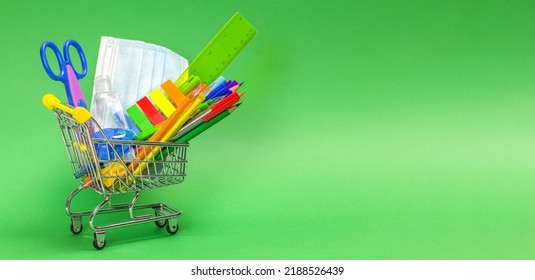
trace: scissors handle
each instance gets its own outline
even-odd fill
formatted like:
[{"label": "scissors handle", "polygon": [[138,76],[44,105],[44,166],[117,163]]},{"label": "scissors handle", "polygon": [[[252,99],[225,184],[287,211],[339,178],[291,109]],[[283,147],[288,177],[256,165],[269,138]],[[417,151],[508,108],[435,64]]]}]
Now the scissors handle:
[{"label": "scissors handle", "polygon": [[[67,82],[67,77],[65,71],[66,63],[57,45],[50,41],[46,41],[42,43],[40,50],[41,61],[44,68],[46,72],[50,78],[57,81],[61,81],[65,83]],[[49,62],[46,55],[46,49],[48,48],[52,49],[57,59],[59,67],[59,74],[54,73],[50,66]]]},{"label": "scissors handle", "polygon": [[[66,63],[71,65],[75,74],[78,79],[80,79],[86,76],[88,70],[86,58],[85,54],[81,46],[77,41],[70,39],[71,40],[67,40],[64,44],[63,51]],[[71,61],[69,50],[70,46],[73,46],[77,51],[79,58],[81,62],[82,71],[80,72],[76,71],[76,70],[72,64],[72,59]]]}]

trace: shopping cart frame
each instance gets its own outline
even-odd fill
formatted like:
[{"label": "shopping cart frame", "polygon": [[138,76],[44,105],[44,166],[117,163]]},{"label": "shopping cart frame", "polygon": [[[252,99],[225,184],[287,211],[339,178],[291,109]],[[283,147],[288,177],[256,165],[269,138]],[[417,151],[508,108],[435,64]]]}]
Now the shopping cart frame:
[{"label": "shopping cart frame", "polygon": [[[65,209],[71,220],[70,231],[76,235],[83,231],[82,217],[89,216],[89,225],[94,233],[93,247],[100,250],[106,246],[106,230],[143,223],[153,222],[160,228],[165,227],[169,234],[176,234],[179,229],[177,218],[183,213],[179,210],[162,202],[135,205],[142,191],[182,183],[185,177],[186,153],[188,143],[134,141],[112,140],[107,137],[103,130],[93,118],[89,118],[86,122],[80,122],[70,113],[54,107],[54,110],[75,178],[81,183],[69,194],[66,200]],[[94,209],[85,211],[71,211],[72,200],[85,189],[91,189],[105,198]],[[129,219],[117,223],[97,225],[94,220],[98,215],[117,212],[129,212]],[[112,204],[112,197],[117,194],[134,193],[133,197],[129,203]],[[147,152],[156,154],[153,158],[140,160],[132,156],[134,151],[138,152],[143,149]],[[152,214],[134,215],[142,209],[152,209]],[[100,131],[104,138],[98,139],[92,137],[95,131]],[[132,172],[137,168],[143,167],[143,172]]]}]

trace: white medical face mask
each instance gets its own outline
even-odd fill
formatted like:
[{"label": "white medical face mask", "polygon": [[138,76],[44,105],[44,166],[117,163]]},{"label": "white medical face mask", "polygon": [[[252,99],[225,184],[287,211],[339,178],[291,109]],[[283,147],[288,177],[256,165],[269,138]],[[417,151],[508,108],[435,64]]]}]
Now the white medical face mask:
[{"label": "white medical face mask", "polygon": [[[112,90],[117,93],[121,101],[121,104],[124,109],[128,108],[138,100],[169,79],[175,80],[188,68],[188,61],[184,58],[168,49],[160,46],[143,42],[103,36],[101,39],[95,74],[96,77],[103,75],[111,78],[111,82]],[[95,88],[93,88],[93,97],[95,94]],[[93,100],[91,107],[94,106]]]}]

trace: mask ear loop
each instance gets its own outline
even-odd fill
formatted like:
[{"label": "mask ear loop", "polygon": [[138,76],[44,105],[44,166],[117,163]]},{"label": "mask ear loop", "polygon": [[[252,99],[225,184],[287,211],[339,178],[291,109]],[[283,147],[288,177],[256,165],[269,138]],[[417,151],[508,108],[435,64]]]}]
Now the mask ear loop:
[{"label": "mask ear loop", "polygon": [[166,77],[164,77],[166,68],[167,64],[166,66],[167,60],[168,52],[167,50],[163,52],[163,63],[162,67],[161,76],[159,77],[161,81],[165,82],[166,81],[170,78]]},{"label": "mask ear loop", "polygon": [[[150,89],[151,91],[157,88],[160,88],[160,85],[166,80],[163,80],[163,74],[165,71],[165,67],[164,69],[165,63],[165,49],[158,48],[154,48],[154,59],[152,62],[152,72],[150,84]],[[155,66],[158,65],[158,68]]]},{"label": "mask ear loop", "polygon": [[106,75],[111,78],[112,85],[112,89],[113,91],[114,78],[112,74],[115,73],[115,69],[117,62],[117,53],[119,48],[119,44],[116,42],[119,40],[110,38],[108,41],[107,47],[105,53],[105,55],[109,55],[111,63],[110,64],[108,73],[100,73]]},{"label": "mask ear loop", "polygon": [[137,82],[138,80],[138,84],[136,90],[136,100],[138,100],[148,93],[149,92],[144,93],[141,89],[141,85],[142,79],[141,79],[143,72],[143,71],[146,67],[144,66],[145,62],[146,52],[146,48],[143,47],[141,48],[142,52],[141,63],[139,71],[140,72],[136,75],[138,76]]}]

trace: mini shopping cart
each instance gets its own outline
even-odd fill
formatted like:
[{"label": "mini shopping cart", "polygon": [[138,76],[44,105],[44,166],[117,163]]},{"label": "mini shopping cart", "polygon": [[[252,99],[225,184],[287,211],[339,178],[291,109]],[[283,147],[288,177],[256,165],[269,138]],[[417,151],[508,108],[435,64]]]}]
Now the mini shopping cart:
[{"label": "mini shopping cart", "polygon": [[[177,218],[181,215],[180,211],[171,206],[161,202],[157,203],[135,205],[141,191],[182,183],[185,176],[186,152],[188,143],[132,141],[110,140],[87,110],[79,107],[75,108],[61,104],[54,96],[48,94],[42,99],[45,106],[53,110],[56,116],[73,171],[74,176],[81,184],[69,194],[66,201],[65,209],[71,220],[70,230],[75,234],[79,234],[82,230],[82,216],[89,216],[89,225],[94,232],[93,246],[100,250],[106,246],[106,234],[104,230],[149,222],[153,222],[160,228],[165,227],[168,233],[175,234],[179,229]],[[91,189],[105,198],[92,210],[76,212],[71,211],[71,203],[74,197],[85,189]],[[118,223],[99,225],[95,224],[95,218],[101,214],[117,212],[128,211],[129,219]],[[133,197],[129,203],[112,204],[112,196],[126,193],[134,193]],[[157,155],[149,160],[136,160],[132,155],[142,149]],[[105,138],[99,139],[91,137],[93,131],[100,131]],[[130,170],[141,165],[145,166],[142,172],[138,175]],[[142,209],[152,209],[151,213],[140,215],[134,215]]]}]

